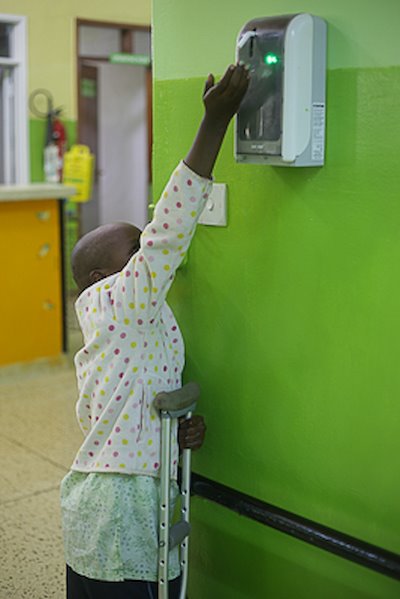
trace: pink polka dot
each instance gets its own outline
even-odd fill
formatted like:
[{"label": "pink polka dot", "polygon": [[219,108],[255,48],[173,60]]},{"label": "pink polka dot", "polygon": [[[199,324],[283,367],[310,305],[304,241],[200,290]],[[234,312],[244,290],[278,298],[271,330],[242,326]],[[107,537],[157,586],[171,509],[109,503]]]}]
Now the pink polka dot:
[{"label": "pink polka dot", "polygon": [[190,196],[190,202],[195,203],[197,201],[196,197],[192,196],[191,198]]},{"label": "pink polka dot", "polygon": [[120,375],[118,375],[120,379],[122,379],[124,375],[124,373],[122,372],[120,373],[118,374]]},{"label": "pink polka dot", "polygon": [[168,223],[164,223],[163,226],[164,229],[168,229],[169,227]]},{"label": "pink polka dot", "polygon": [[118,457],[119,453],[120,452],[115,451],[114,453],[113,451],[113,456],[116,457]]},{"label": "pink polka dot", "polygon": [[153,234],[156,234],[157,233],[157,229],[156,228],[152,228],[151,230]]},{"label": "pink polka dot", "polygon": [[89,451],[88,454],[90,457],[93,457],[94,455],[95,454],[91,451]]},{"label": "pink polka dot", "polygon": [[120,336],[121,338],[122,339],[126,338],[126,333],[123,332],[123,334],[122,332]]},{"label": "pink polka dot", "polygon": [[120,353],[120,350],[121,349],[117,348],[114,350],[114,354],[117,355]]},{"label": "pink polka dot", "polygon": [[115,330],[115,326],[114,325],[110,325],[108,328],[109,331],[113,331]]},{"label": "pink polka dot", "polygon": [[175,185],[173,188],[174,193],[175,192],[178,192],[179,190],[178,186]]},{"label": "pink polka dot", "polygon": [[124,361],[125,364],[128,364],[130,360],[129,358],[125,358]]},{"label": "pink polka dot", "polygon": [[110,446],[112,444],[112,440],[110,438],[107,442],[108,445]]},{"label": "pink polka dot", "polygon": [[121,397],[123,396],[119,395],[114,399],[117,401],[119,401],[123,398]]},{"label": "pink polka dot", "polygon": [[169,214],[169,209],[167,208],[165,208],[164,211],[165,214]]},{"label": "pink polka dot", "polygon": [[142,325],[143,324],[143,320],[142,319],[138,319],[137,321],[138,325]]},{"label": "pink polka dot", "polygon": [[131,272],[128,270],[125,271],[125,276],[128,277],[131,275]]},{"label": "pink polka dot", "polygon": [[121,431],[120,427],[116,427],[115,430],[116,433],[119,433]]},{"label": "pink polka dot", "polygon": [[154,469],[158,469],[159,468],[159,464],[160,463],[156,462],[154,464]]},{"label": "pink polka dot", "polygon": [[187,185],[190,186],[192,185],[192,180],[190,179],[187,180]]},{"label": "pink polka dot", "polygon": [[177,202],[176,205],[177,208],[181,208],[182,207],[182,203],[181,202]]},{"label": "pink polka dot", "polygon": [[94,443],[94,445],[98,446],[99,445],[99,441],[96,440]]},{"label": "pink polka dot", "polygon": [[153,247],[153,242],[152,240],[148,240],[147,242],[147,246],[151,247],[152,245]]}]

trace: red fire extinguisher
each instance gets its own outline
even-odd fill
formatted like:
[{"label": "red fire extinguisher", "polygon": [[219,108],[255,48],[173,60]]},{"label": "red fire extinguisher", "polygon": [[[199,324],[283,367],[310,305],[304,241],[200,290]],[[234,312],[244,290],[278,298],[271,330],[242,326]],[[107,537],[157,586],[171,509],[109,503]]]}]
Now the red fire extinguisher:
[{"label": "red fire extinguisher", "polygon": [[30,95],[29,104],[31,110],[37,117],[46,118],[47,122],[46,135],[44,151],[44,172],[45,180],[49,182],[60,182],[62,179],[63,156],[67,148],[67,138],[65,128],[60,118],[61,108],[53,109],[53,98],[51,93],[45,89],[37,89]]}]

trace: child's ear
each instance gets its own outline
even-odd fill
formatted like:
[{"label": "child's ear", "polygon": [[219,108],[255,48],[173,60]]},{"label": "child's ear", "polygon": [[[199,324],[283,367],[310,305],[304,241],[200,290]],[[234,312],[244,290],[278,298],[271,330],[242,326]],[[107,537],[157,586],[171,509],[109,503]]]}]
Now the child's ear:
[{"label": "child's ear", "polygon": [[98,269],[96,270],[92,270],[89,274],[89,279],[91,284],[93,284],[106,277],[108,275],[102,269]]}]

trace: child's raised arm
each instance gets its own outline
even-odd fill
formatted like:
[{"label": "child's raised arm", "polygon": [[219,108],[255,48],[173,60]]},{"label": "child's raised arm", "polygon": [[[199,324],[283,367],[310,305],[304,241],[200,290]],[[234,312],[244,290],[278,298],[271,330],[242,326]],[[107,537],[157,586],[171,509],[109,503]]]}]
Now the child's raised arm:
[{"label": "child's raised arm", "polygon": [[247,66],[241,65],[230,65],[221,79],[216,85],[212,74],[208,75],[203,95],[203,101],[205,109],[205,113],[194,142],[185,160],[186,165],[201,176],[210,178],[217,157],[230,121],[239,108],[241,102],[247,90],[249,82],[249,75]]}]

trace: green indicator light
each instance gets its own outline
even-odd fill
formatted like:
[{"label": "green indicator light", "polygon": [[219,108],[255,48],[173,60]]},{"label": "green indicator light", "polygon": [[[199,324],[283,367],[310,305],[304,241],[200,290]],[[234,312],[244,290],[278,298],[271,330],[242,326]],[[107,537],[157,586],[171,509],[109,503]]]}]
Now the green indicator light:
[{"label": "green indicator light", "polygon": [[273,65],[278,63],[278,57],[276,54],[272,53],[268,53],[264,58],[264,62],[269,65]]}]

